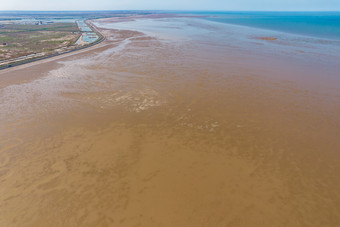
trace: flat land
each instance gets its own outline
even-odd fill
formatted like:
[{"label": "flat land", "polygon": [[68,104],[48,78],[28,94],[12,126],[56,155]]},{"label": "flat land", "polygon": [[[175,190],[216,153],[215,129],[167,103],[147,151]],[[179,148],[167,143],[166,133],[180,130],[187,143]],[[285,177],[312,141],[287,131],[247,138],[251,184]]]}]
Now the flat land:
[{"label": "flat land", "polygon": [[11,59],[36,53],[50,53],[57,49],[70,46],[74,44],[79,36],[79,29],[75,23],[55,23],[51,24],[43,25],[9,24],[4,24],[0,26],[0,61],[8,59]]}]

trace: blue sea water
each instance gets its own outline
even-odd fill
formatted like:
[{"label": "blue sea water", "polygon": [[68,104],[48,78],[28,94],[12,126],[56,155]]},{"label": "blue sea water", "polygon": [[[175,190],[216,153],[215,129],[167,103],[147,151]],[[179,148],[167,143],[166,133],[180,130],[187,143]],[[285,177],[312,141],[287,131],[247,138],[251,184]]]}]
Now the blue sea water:
[{"label": "blue sea water", "polygon": [[204,16],[203,19],[218,22],[253,27],[272,30],[308,36],[330,39],[336,40],[340,40],[340,12],[187,12],[196,15]]}]

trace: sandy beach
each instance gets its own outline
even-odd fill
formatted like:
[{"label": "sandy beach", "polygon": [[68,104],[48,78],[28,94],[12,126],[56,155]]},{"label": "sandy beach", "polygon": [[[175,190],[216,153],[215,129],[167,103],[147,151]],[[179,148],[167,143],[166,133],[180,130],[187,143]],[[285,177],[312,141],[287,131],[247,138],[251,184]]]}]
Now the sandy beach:
[{"label": "sandy beach", "polygon": [[[111,18],[92,21],[107,39],[100,44],[84,50],[55,58],[0,71],[0,226],[237,226],[340,226],[340,84],[337,48],[333,43],[258,30],[229,25],[222,25],[192,17],[154,15],[125,18]],[[326,47],[331,51],[323,52]]]}]

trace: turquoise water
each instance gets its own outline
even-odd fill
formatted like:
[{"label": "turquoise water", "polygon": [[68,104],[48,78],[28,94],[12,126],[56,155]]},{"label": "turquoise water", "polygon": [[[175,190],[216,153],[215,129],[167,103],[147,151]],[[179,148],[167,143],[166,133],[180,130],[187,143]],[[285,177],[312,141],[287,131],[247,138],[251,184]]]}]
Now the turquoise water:
[{"label": "turquoise water", "polygon": [[90,43],[95,42],[98,38],[98,36],[94,33],[89,34],[89,32],[87,35],[83,35],[83,41]]},{"label": "turquoise water", "polygon": [[77,23],[79,27],[82,32],[91,32],[92,31],[91,28],[88,27],[86,23],[82,20],[78,20],[80,21],[77,21]]},{"label": "turquoise water", "polygon": [[78,20],[77,22],[78,26],[80,29],[82,33],[82,37],[79,38],[76,43],[77,45],[82,39],[85,42],[92,43],[96,41],[99,38],[97,34],[93,32],[91,28],[87,26],[87,24],[82,20]]},{"label": "turquoise water", "polygon": [[202,19],[218,22],[253,27],[297,34],[328,39],[340,40],[340,12],[195,12],[191,14],[206,16]]}]

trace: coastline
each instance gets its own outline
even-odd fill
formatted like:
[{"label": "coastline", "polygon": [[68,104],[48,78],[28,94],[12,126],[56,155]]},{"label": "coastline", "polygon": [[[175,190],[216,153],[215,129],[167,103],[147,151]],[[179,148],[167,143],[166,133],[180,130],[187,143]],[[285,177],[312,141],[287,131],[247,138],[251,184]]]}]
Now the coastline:
[{"label": "coastline", "polygon": [[94,42],[86,45],[62,52],[56,53],[50,55],[44,56],[40,56],[32,58],[16,61],[15,62],[3,65],[0,66],[0,71],[3,70],[23,65],[40,61],[57,57],[63,55],[68,54],[82,50],[83,50],[101,43],[107,38],[93,25],[90,20],[86,20],[85,23],[90,27],[92,31],[98,35],[98,39]]},{"label": "coastline", "polygon": [[[94,226],[274,226],[317,225],[338,226],[340,222],[339,201],[340,186],[339,182],[340,162],[338,157],[340,124],[340,85],[325,79],[324,75],[300,59],[314,60],[315,54],[308,52],[294,56],[295,51],[301,48],[298,41],[295,49],[278,40],[255,39],[275,36],[247,33],[240,29],[228,29],[215,23],[183,19],[139,20],[137,24],[131,21],[118,29],[117,18],[103,20],[97,27],[106,37],[105,42],[86,49],[44,60],[0,71],[0,225],[7,226],[27,225]],[[325,87],[313,82],[298,83],[298,79],[310,79],[312,74],[325,82]],[[318,55],[318,45],[310,44]],[[180,33],[187,29],[193,33]],[[264,43],[260,47],[255,42]]]}]

